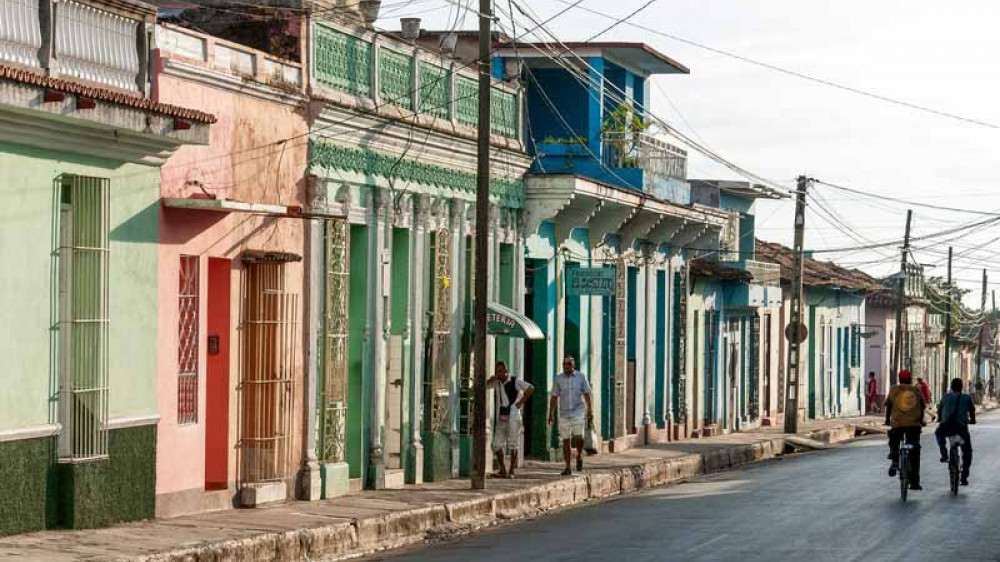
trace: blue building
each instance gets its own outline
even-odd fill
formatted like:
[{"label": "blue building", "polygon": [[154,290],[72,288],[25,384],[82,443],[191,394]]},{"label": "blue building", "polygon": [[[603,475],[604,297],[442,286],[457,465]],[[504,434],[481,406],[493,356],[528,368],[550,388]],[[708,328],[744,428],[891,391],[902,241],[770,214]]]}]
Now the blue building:
[{"label": "blue building", "polygon": [[720,209],[729,215],[732,225],[727,231],[730,237],[721,246],[737,250],[699,257],[691,261],[691,286],[688,301],[690,329],[691,423],[689,428],[693,435],[708,436],[728,431],[774,424],[784,399],[779,374],[782,318],[779,313],[782,300],[779,265],[755,259],[755,200],[762,198],[776,198],[781,196],[770,188],[745,182],[710,180],[693,180],[690,185],[693,205]]},{"label": "blue building", "polygon": [[525,413],[528,453],[544,458],[556,455],[553,430],[546,425],[548,391],[565,355],[573,355],[594,389],[597,422],[610,450],[686,436],[690,425],[687,336],[690,315],[687,306],[690,260],[699,255],[718,255],[721,244],[726,252],[739,254],[737,247],[728,245],[740,239],[733,213],[719,207],[691,203],[691,187],[686,178],[687,153],[651,131],[646,107],[652,75],[687,74],[687,68],[648,46],[636,43],[591,43],[546,44],[502,43],[493,67],[496,77],[518,82],[524,87],[526,144],[534,164],[525,179],[524,230],[525,237],[525,310],[549,337],[526,347],[522,375],[539,390]]}]

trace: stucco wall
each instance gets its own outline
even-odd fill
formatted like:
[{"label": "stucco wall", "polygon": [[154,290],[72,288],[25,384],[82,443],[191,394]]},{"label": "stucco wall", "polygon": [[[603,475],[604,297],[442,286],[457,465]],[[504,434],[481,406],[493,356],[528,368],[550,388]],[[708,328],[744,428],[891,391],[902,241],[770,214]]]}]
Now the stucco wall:
[{"label": "stucco wall", "polygon": [[[157,495],[186,493],[172,501],[171,515],[203,509],[199,496],[205,485],[205,411],[213,406],[206,403],[206,342],[208,258],[213,257],[232,259],[229,420],[229,446],[234,447],[237,441],[240,313],[242,302],[240,287],[244,271],[238,257],[246,250],[282,251],[305,256],[304,221],[298,219],[171,209],[163,209],[159,269],[161,314],[158,322],[162,336],[158,356],[159,405],[161,416],[157,461]],[[183,147],[163,167],[162,193],[164,197],[187,197],[204,191],[217,197],[250,202],[301,205],[304,199],[304,181],[307,153],[307,123],[296,107],[163,73],[159,77],[159,101],[200,109],[214,114],[218,120],[211,128],[209,146]],[[200,256],[199,365],[199,414],[197,424],[177,425],[178,274],[181,254]],[[299,294],[295,411],[290,471],[294,472],[302,457],[304,334],[305,289],[304,262],[293,262],[286,265],[288,289]],[[230,482],[236,477],[236,453],[230,453],[228,475]]]},{"label": "stucco wall", "polygon": [[57,210],[54,182],[61,173],[110,178],[111,249],[110,262],[110,416],[152,415],[156,407],[156,373],[157,303],[156,291],[159,169],[151,167],[76,156],[0,143],[0,199],[5,203],[0,213],[0,257],[10,270],[0,277],[0,305],[7,320],[0,325],[0,356],[4,357],[4,392],[0,394],[0,428],[26,427],[55,421],[55,403],[50,401],[56,390],[52,325],[54,310],[52,304],[56,264],[52,258],[56,245]]}]

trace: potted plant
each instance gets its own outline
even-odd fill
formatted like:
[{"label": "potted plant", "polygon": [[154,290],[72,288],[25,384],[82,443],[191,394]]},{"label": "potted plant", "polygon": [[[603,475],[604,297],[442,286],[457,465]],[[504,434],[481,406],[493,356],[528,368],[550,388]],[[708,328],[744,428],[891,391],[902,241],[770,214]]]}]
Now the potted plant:
[{"label": "potted plant", "polygon": [[602,135],[605,145],[612,150],[611,158],[616,168],[635,167],[639,164],[637,152],[641,138],[641,133],[648,129],[649,123],[643,121],[636,112],[630,99],[622,103],[606,116],[602,124]]}]

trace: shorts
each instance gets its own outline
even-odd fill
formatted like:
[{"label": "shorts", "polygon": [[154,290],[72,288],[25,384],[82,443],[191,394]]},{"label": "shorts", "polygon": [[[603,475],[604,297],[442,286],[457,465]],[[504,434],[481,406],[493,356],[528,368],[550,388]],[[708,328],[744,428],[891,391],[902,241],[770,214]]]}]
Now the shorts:
[{"label": "shorts", "polygon": [[521,441],[522,423],[520,418],[511,418],[504,422],[499,422],[495,425],[493,433],[492,446],[494,452],[507,451],[514,452],[519,451]]},{"label": "shorts", "polygon": [[575,436],[583,437],[586,421],[584,417],[574,418],[564,418],[560,417],[558,423],[559,437],[563,440],[570,439]]}]

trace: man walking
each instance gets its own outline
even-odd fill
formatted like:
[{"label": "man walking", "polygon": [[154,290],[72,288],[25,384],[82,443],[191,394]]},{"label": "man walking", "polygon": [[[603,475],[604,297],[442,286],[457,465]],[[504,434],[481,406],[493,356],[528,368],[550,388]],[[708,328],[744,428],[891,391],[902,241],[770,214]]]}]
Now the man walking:
[{"label": "man walking", "polygon": [[867,413],[871,414],[877,412],[878,408],[877,399],[878,389],[878,385],[875,377],[875,373],[873,371],[869,373],[866,391],[867,405]]},{"label": "man walking", "polygon": [[588,420],[592,420],[593,414],[591,388],[587,379],[580,371],[576,370],[575,359],[571,356],[565,356],[563,363],[563,371],[556,376],[550,398],[548,424],[554,424],[556,407],[558,406],[559,419],[558,432],[562,441],[565,465],[562,475],[572,475],[571,462],[572,455],[571,442],[577,451],[576,468],[578,472],[583,470],[583,461],[584,431]]},{"label": "man walking", "polygon": [[929,385],[924,381],[922,377],[917,377],[916,382],[916,386],[920,392],[926,406],[932,403],[931,395],[931,391]]},{"label": "man walking", "polygon": [[[503,478],[514,478],[517,465],[521,439],[522,418],[521,410],[534,391],[534,386],[520,379],[509,375],[505,361],[497,361],[494,376],[487,380],[487,387],[495,390],[497,412],[493,435],[493,448],[499,467],[498,477]],[[505,467],[505,451],[510,453],[510,470]]]}]

